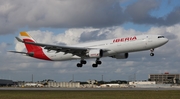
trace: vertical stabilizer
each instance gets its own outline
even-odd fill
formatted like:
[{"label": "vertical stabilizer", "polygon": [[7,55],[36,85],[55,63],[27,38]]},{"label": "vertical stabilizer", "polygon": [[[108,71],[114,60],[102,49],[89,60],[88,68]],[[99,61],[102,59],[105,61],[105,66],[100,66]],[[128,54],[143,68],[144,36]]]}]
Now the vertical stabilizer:
[{"label": "vertical stabilizer", "polygon": [[[35,41],[28,33],[24,32],[20,32],[21,39],[26,42],[34,42],[35,44]],[[31,52],[35,52],[33,51],[37,50],[42,48],[39,46],[34,45],[30,44],[26,44],[25,42],[25,45],[28,53]]]}]

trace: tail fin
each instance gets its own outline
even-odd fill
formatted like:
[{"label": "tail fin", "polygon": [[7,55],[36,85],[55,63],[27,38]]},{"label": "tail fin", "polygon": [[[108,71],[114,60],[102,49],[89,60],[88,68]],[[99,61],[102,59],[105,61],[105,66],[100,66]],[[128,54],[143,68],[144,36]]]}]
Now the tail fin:
[{"label": "tail fin", "polygon": [[[24,32],[20,32],[20,35],[23,41],[28,42],[34,42],[35,44],[35,41],[28,33]],[[35,52],[33,51],[37,50],[42,48],[39,46],[34,45],[30,44],[26,44],[25,42],[25,45],[28,53],[31,52]]]}]

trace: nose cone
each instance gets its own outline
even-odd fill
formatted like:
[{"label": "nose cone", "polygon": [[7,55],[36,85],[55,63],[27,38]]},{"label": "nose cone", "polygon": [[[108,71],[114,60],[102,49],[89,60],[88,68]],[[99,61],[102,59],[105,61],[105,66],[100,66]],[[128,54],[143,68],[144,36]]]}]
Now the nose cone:
[{"label": "nose cone", "polygon": [[157,44],[161,46],[165,44],[169,41],[167,38],[162,38],[160,39],[159,39]]},{"label": "nose cone", "polygon": [[164,44],[166,44],[169,40],[166,38],[164,38]]}]

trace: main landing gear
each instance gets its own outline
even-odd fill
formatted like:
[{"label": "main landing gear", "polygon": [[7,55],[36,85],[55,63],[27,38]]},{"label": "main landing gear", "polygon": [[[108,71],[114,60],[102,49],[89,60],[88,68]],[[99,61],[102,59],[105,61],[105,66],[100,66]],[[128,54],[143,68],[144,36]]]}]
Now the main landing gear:
[{"label": "main landing gear", "polygon": [[[97,68],[95,67],[99,67],[97,66],[102,64],[102,63],[98,57],[93,65],[92,63],[92,67]],[[80,60],[80,63],[77,63],[77,67],[82,67],[84,63],[85,65],[87,63],[86,60],[82,60],[84,59]]]},{"label": "main landing gear", "polygon": [[92,67],[97,68],[95,67],[99,67],[97,66],[102,64],[102,63],[99,59],[98,57],[93,65],[92,63]]},{"label": "main landing gear", "polygon": [[86,60],[80,60],[80,63],[77,63],[77,67],[82,67],[84,63],[85,65],[87,63]]},{"label": "main landing gear", "polygon": [[151,51],[150,56],[154,56],[154,52],[153,54],[154,50],[154,48],[149,51]]}]

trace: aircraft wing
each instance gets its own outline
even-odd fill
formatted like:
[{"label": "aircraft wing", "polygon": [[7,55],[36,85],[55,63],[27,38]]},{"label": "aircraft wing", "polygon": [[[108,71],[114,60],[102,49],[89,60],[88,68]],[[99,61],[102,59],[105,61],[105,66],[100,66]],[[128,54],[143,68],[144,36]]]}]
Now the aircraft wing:
[{"label": "aircraft wing", "polygon": [[[45,44],[41,43],[27,42],[24,41],[17,37],[15,38],[20,42],[28,44],[30,44],[38,46],[45,47],[43,48],[48,50],[47,51],[53,50],[57,52],[55,53],[61,52],[70,53],[74,55],[81,56],[86,55],[87,51],[91,49],[92,49],[94,48],[80,47],[69,46],[57,45]],[[107,49],[101,49],[104,51],[110,51]]]}]

